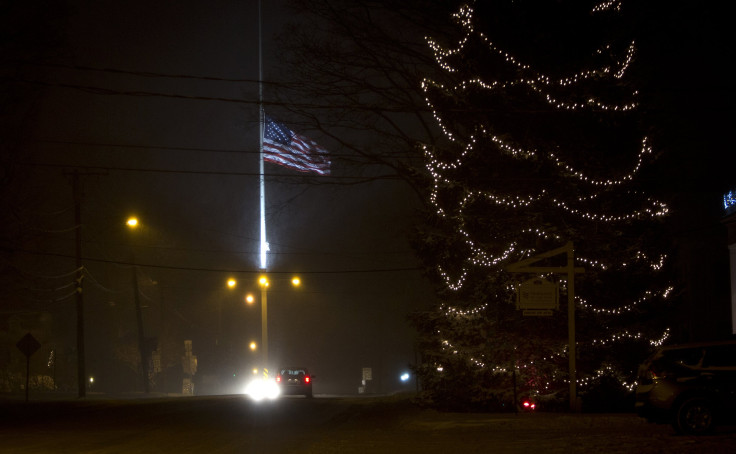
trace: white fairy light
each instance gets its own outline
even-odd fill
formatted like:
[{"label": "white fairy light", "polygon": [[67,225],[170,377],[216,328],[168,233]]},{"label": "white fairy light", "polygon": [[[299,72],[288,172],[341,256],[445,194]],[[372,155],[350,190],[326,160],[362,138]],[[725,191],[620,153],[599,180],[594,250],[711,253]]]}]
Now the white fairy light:
[{"label": "white fairy light", "polygon": [[649,290],[644,291],[644,295],[632,302],[615,308],[599,308],[589,303],[581,297],[576,295],[575,299],[578,305],[583,308],[599,314],[606,314],[617,315],[632,311],[638,306],[643,303],[650,300],[655,297],[659,297],[666,299],[672,291],[674,287],[668,287],[663,290],[657,292]]},{"label": "white fairy light", "polygon": [[[458,151],[450,157],[427,145],[421,146],[427,170],[432,179],[429,201],[438,216],[451,224],[466,255],[462,262],[453,266],[453,272],[444,264],[437,265],[437,272],[449,289],[457,291],[463,288],[472,269],[482,268],[498,270],[512,259],[530,257],[540,252],[529,247],[538,239],[562,242],[569,238],[533,225],[522,229],[518,240],[496,238],[479,242],[471,231],[469,207],[483,204],[515,210],[548,210],[591,223],[627,224],[633,221],[660,218],[669,214],[669,207],[663,202],[634,191],[622,192],[636,180],[643,168],[654,156],[648,136],[643,136],[620,154],[630,157],[623,169],[610,168],[605,174],[589,174],[567,156],[596,150],[570,150],[550,144],[547,148],[536,149],[521,144],[479,119],[465,129],[454,130],[433,99],[437,96],[460,99],[480,93],[490,96],[503,95],[511,89],[522,90],[552,110],[593,112],[617,118],[630,114],[638,108],[638,90],[623,91],[618,103],[611,102],[602,90],[585,98],[579,93],[591,88],[594,93],[599,84],[621,84],[637,54],[636,44],[633,40],[625,47],[603,46],[596,52],[594,68],[553,78],[502,49],[474,27],[472,7],[465,5],[454,16],[465,33],[455,44],[447,47],[428,37],[427,42],[439,67],[456,78],[460,71],[453,63],[474,40],[484,46],[491,58],[497,59],[517,74],[512,80],[486,80],[481,77],[472,77],[446,85],[425,77],[421,84],[426,103],[443,135]],[[552,187],[523,195],[461,187],[452,175],[464,171],[474,157],[490,149],[513,159],[542,164],[556,172],[556,178],[578,189],[577,196],[556,196]],[[607,257],[589,257],[583,252],[575,257],[576,262],[596,271],[626,271],[631,266],[650,267],[654,273],[663,269],[668,256],[649,257],[644,252],[638,251],[616,261]],[[668,299],[673,287],[655,290],[645,290],[639,297],[612,308],[597,307],[581,294],[576,295],[575,302],[583,310],[609,317],[620,316],[631,312],[655,298]],[[659,338],[649,340],[641,333],[624,330],[616,333],[603,331],[599,338],[577,343],[582,348],[598,348],[621,342],[646,341],[652,346],[659,346],[670,336],[667,328]],[[444,353],[458,356],[475,367],[498,373],[511,372],[507,367],[496,364],[476,349],[460,347],[445,337],[440,347]],[[487,316],[488,304],[462,309],[445,303],[439,306],[440,313],[450,320],[473,323]],[[621,11],[621,0],[599,2],[593,9],[593,14]],[[608,366],[578,380],[579,384],[586,385],[607,374],[617,374]],[[568,346],[561,346],[558,351],[545,354],[541,362],[558,362],[567,357]],[[619,199],[631,202],[630,208],[615,212],[601,208],[614,205]],[[443,198],[447,189],[452,189],[452,203]],[[532,366],[532,361],[517,363],[520,370]],[[636,384],[623,382],[622,386],[631,389]],[[552,377],[553,382],[567,379]],[[564,280],[561,287],[566,292]]]}]

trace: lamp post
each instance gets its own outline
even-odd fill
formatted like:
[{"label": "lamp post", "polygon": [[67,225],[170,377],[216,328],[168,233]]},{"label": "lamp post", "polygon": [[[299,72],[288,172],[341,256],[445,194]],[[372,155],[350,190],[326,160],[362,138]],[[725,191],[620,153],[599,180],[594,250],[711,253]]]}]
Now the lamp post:
[{"label": "lamp post", "polygon": [[[222,298],[220,298],[218,304],[218,337],[223,338],[222,329]],[[237,287],[237,281],[235,278],[231,277],[226,280],[226,285],[229,290],[232,291]],[[231,326],[229,323],[226,329],[227,334],[224,340],[227,344],[232,342],[232,331]],[[219,341],[216,339],[216,345],[219,345]]]},{"label": "lamp post", "polygon": [[[139,351],[141,362],[141,372],[145,394],[148,394],[150,390],[148,376],[148,357],[144,334],[143,322],[138,283],[137,267],[135,263],[135,258],[133,255],[133,278],[134,300],[136,315]],[[131,229],[137,229],[139,226],[138,218],[134,217],[129,217],[126,222],[126,225]]]},{"label": "lamp post", "polygon": [[[268,304],[267,300],[268,290],[270,283],[266,275],[261,275],[258,281],[261,291],[261,341],[262,363],[264,370],[264,375],[268,376],[268,369],[267,369],[269,360],[268,341]],[[291,280],[292,286],[297,287],[301,285],[301,281],[300,278],[295,276]],[[250,304],[253,298],[251,294],[246,296],[246,301]]]},{"label": "lamp post", "polygon": [[265,275],[262,275],[259,279],[259,284],[261,288],[261,341],[262,363],[264,370],[264,375],[268,375],[268,333],[267,310],[267,290],[269,285],[269,281]]}]

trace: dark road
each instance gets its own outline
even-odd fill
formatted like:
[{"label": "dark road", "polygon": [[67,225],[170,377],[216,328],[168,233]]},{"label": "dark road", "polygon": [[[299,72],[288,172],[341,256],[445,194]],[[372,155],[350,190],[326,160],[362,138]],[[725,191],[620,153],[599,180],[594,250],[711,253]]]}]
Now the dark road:
[{"label": "dark road", "polygon": [[27,408],[12,406],[20,415],[19,419],[5,421],[5,426],[0,432],[3,441],[0,451],[5,452],[221,452],[289,452],[297,449],[308,435],[323,426],[329,425],[332,418],[346,410],[347,405],[338,400],[320,399],[284,399],[274,402],[255,403],[242,396],[223,396],[198,398],[97,402],[65,402],[32,404]]},{"label": "dark road", "polygon": [[241,396],[212,396],[164,399],[146,399],[110,401],[98,400],[54,402],[0,402],[3,410],[0,414],[0,453],[353,453],[437,453],[466,452],[523,453],[530,452],[563,453],[731,453],[736,443],[736,430],[732,427],[724,427],[707,437],[676,436],[670,427],[649,424],[632,414],[575,414],[553,413],[487,414],[451,414],[422,409],[402,397],[350,397],[282,398],[273,402],[256,403]]}]

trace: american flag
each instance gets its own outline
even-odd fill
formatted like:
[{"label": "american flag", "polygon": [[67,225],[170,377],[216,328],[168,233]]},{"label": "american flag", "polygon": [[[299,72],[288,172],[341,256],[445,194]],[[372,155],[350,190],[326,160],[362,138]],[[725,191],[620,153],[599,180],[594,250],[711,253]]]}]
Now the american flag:
[{"label": "american flag", "polygon": [[303,172],[314,172],[321,175],[329,175],[331,162],[327,150],[310,139],[295,133],[286,126],[275,121],[266,114],[263,144],[264,160]]}]

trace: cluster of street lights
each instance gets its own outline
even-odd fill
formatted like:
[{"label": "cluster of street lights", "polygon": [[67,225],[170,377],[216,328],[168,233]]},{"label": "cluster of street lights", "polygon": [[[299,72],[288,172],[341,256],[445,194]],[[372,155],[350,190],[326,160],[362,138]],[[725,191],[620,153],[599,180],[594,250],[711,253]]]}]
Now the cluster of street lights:
[{"label": "cluster of street lights", "polygon": [[[260,344],[261,360],[264,377],[268,377],[268,366],[269,362],[268,349],[268,305],[267,300],[268,290],[270,286],[270,281],[266,275],[261,275],[258,279],[258,284],[261,290],[261,295],[260,299],[261,305],[261,346]],[[246,305],[254,305],[256,297],[252,293],[247,293],[244,298]],[[237,279],[230,277],[226,283],[227,287],[232,290],[237,286]],[[295,276],[291,280],[292,287],[299,287],[301,284],[301,279]],[[254,352],[259,348],[255,341],[251,341],[249,345],[250,350]]]},{"label": "cluster of street lights", "polygon": [[[268,289],[270,285],[269,279],[265,274],[258,277],[258,284],[261,290],[261,341],[260,350],[262,358],[262,364],[264,376],[268,377],[268,372],[267,368],[269,359],[268,354],[268,320],[267,299]],[[127,227],[131,229],[136,229],[140,226],[138,218],[133,215],[126,220]],[[250,306],[254,305],[256,299],[253,293],[247,293],[244,298],[246,304]],[[237,287],[238,281],[233,277],[229,277],[226,282],[228,289],[233,290]],[[295,276],[291,280],[292,287],[298,287],[302,284],[300,278]],[[254,341],[249,342],[249,349],[254,353],[258,348],[258,344]],[[142,335],[142,326],[138,327]]]}]

